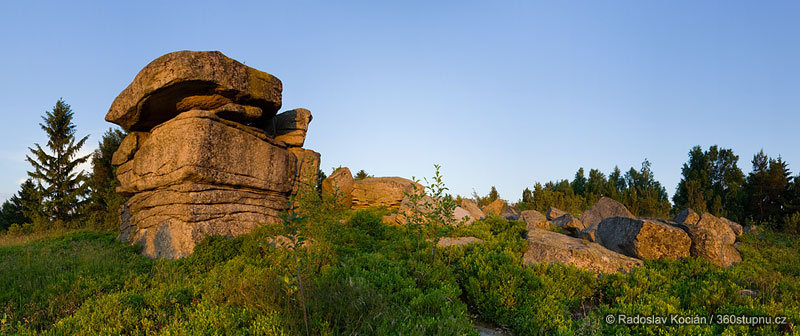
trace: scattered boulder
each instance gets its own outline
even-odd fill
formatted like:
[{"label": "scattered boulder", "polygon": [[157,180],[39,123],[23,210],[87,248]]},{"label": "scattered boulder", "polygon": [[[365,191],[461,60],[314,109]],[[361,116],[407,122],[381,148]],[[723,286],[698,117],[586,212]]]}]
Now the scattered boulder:
[{"label": "scattered boulder", "polygon": [[597,231],[597,226],[593,226],[595,227],[588,227],[582,230],[578,233],[578,238],[580,238],[588,241],[591,242],[602,243],[598,240]]},{"label": "scattered boulder", "polygon": [[553,220],[552,223],[561,228],[568,231],[571,234],[575,236],[579,236],[582,231],[586,228],[584,224],[577,218],[570,214],[565,214]]},{"label": "scattered boulder", "polygon": [[754,233],[758,233],[760,232],[760,228],[758,226],[754,225],[751,225],[744,227],[743,232],[745,233],[749,233],[753,232]]},{"label": "scattered boulder", "polygon": [[500,327],[483,323],[479,321],[474,321],[473,324],[474,329],[478,332],[479,336],[504,336],[511,335],[511,333],[506,331]]},{"label": "scattered boulder", "polygon": [[507,220],[519,220],[520,218],[520,214],[512,207],[507,207],[500,216],[501,217]]},{"label": "scattered boulder", "polygon": [[473,218],[471,213],[467,210],[461,207],[456,207],[454,211],[454,215],[455,223],[460,224],[463,220],[463,225],[468,225],[472,224],[475,220],[475,218]]},{"label": "scattered boulder", "polygon": [[323,197],[328,198],[336,197],[339,202],[346,207],[350,207],[352,200],[352,192],[354,185],[354,179],[350,171],[347,167],[341,167],[336,169],[333,173],[322,181],[321,186],[321,192]]},{"label": "scattered boulder", "polygon": [[724,217],[720,217],[720,220],[726,223],[732,230],[737,237],[742,235],[744,232],[743,226],[739,224],[728,219]]},{"label": "scattered boulder", "polygon": [[408,220],[405,216],[405,215],[398,213],[394,213],[382,217],[382,222],[387,225],[403,225],[407,224]]},{"label": "scattered boulder", "polygon": [[437,245],[441,247],[458,246],[477,243],[483,243],[483,240],[475,237],[444,237],[439,239]]},{"label": "scattered boulder", "polygon": [[435,199],[427,195],[423,195],[416,201],[415,205],[407,195],[402,200],[399,208],[400,212],[408,216],[415,212],[418,212],[422,214],[429,214],[434,211],[437,203]]},{"label": "scattered boulder", "polygon": [[737,297],[745,297],[754,298],[758,296],[758,293],[755,291],[748,289],[742,289],[737,292]]},{"label": "scattered boulder", "polygon": [[260,226],[280,222],[279,214],[290,206],[289,202],[302,188],[315,186],[320,159],[319,153],[296,146],[291,148],[265,131],[262,126],[273,117],[281,104],[281,82],[273,76],[245,66],[217,52],[199,52],[183,51],[165,55],[150,63],[116,99],[105,118],[131,131],[112,158],[120,184],[117,191],[130,197],[120,210],[120,240],[142,245],[142,254],[152,257],[179,258],[192,253],[195,245],[208,235],[234,236],[247,233]]},{"label": "scattered boulder", "polygon": [[469,211],[471,217],[477,220],[483,219],[485,216],[483,212],[481,210],[477,205],[474,200],[464,198],[466,199],[462,199],[461,203],[461,207]]},{"label": "scattered boulder", "polygon": [[732,229],[723,221],[709,213],[704,213],[695,224],[691,224],[691,216],[683,222],[676,225],[687,232],[692,242],[690,251],[692,256],[704,259],[721,266],[729,266],[736,263],[741,262],[741,257],[734,245],[736,236]]},{"label": "scattered boulder", "polygon": [[566,212],[557,208],[553,207],[549,207],[546,214],[546,218],[551,221],[564,215],[567,214]]},{"label": "scattered boulder", "polygon": [[[370,177],[354,182],[352,193],[352,209],[361,209],[376,206],[383,206],[392,209],[398,209],[405,197],[406,192],[413,192],[412,185],[414,181],[399,177]],[[423,186],[416,184],[419,192],[423,190]]]},{"label": "scattered boulder", "polygon": [[629,212],[627,208],[622,204],[608,197],[601,197],[593,206],[581,215],[580,220],[586,227],[593,227],[598,225],[603,220],[607,218],[615,217],[636,218],[633,214]]},{"label": "scattered boulder", "polygon": [[218,51],[179,51],[164,55],[151,62],[140,71],[129,86],[121,92],[112,104],[105,120],[117,124],[130,131],[147,131],[183,112],[195,109],[210,111],[232,104],[252,107],[249,113],[222,115],[233,121],[245,124],[262,124],[274,116],[281,106],[282,83],[279,79],[267,73],[254,69],[227,57]]},{"label": "scattered boulder", "polygon": [[524,221],[527,225],[527,229],[536,228],[546,230],[550,230],[550,226],[551,224],[544,215],[539,212],[535,210],[526,210],[521,212],[520,216],[520,220]]},{"label": "scattered boulder", "polygon": [[482,211],[487,217],[492,215],[499,216],[505,213],[508,208],[507,204],[504,200],[500,199],[496,199],[496,200],[489,204],[484,207]]},{"label": "scattered boulder", "polygon": [[306,109],[299,108],[281,113],[271,119],[266,128],[267,132],[272,134],[277,141],[281,141],[292,147],[302,147],[304,143],[309,124],[313,118],[310,111]]},{"label": "scattered boulder", "polygon": [[597,227],[596,233],[602,245],[614,251],[640,259],[681,259],[689,256],[692,242],[688,235],[679,228],[653,220],[645,219],[637,219],[621,217],[611,217],[603,220]]},{"label": "scattered boulder", "polygon": [[629,272],[632,268],[642,265],[642,261],[610,250],[598,244],[571,237],[559,233],[533,228],[528,231],[528,249],[523,256],[523,263],[528,264],[547,262],[547,263],[560,263],[594,271],[598,273],[606,273]]},{"label": "scattered boulder", "polygon": [[693,210],[689,208],[685,208],[679,212],[674,218],[673,221],[677,223],[689,225],[694,225],[700,220],[700,216]]},{"label": "scattered boulder", "polygon": [[[406,219],[411,218],[417,214],[429,215],[436,210],[436,208],[441,199],[435,199],[427,195],[423,195],[417,202],[416,207],[408,196],[404,197],[398,210]],[[456,207],[453,212],[452,218],[448,220],[441,219],[451,225],[468,225],[473,224],[474,220],[466,209],[460,207]]]}]

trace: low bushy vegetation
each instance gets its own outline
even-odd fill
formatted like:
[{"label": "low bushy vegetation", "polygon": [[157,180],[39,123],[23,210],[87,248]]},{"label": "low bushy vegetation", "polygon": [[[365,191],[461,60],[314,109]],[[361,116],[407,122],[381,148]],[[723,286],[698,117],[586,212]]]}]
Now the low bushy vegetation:
[{"label": "low bushy vegetation", "polygon": [[[650,261],[630,274],[598,276],[591,272],[558,264],[523,266],[521,256],[527,247],[524,223],[492,217],[467,226],[443,227],[420,230],[383,224],[384,209],[352,211],[339,208],[337,203],[310,197],[281,225],[266,226],[252,233],[234,238],[208,237],[189,257],[178,260],[154,260],[141,257],[133,247],[115,241],[112,234],[84,231],[67,232],[25,243],[6,242],[0,249],[0,334],[85,335],[352,335],[476,335],[474,323],[490,324],[517,335],[627,334],[678,335],[715,334],[778,334],[793,330],[800,320],[800,238],[767,230],[741,236],[743,262],[725,269],[700,260]],[[788,325],[729,326],[725,325],[661,326],[608,325],[603,318],[608,314],[644,314],[788,316]],[[475,236],[484,243],[440,248],[435,243],[440,236]],[[284,236],[297,243],[296,250],[275,237]],[[746,288],[754,295],[741,295]]]}]

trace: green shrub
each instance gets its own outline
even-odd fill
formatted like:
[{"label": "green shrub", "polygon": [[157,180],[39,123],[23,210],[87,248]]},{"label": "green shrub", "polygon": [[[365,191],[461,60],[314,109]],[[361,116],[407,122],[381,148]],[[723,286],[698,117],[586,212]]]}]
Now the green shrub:
[{"label": "green shrub", "polygon": [[788,215],[784,218],[784,229],[786,233],[795,234],[800,234],[800,212],[795,212],[794,214]]},{"label": "green shrub", "polygon": [[19,236],[23,234],[23,232],[22,227],[18,224],[11,224],[8,228],[7,233],[8,235],[15,236]]},{"label": "green shrub", "polygon": [[468,318],[466,306],[459,300],[460,290],[451,277],[449,281],[425,281],[416,277],[423,273],[413,265],[388,259],[379,254],[372,253],[344,259],[341,267],[329,269],[315,284],[313,293],[310,300],[312,316],[321,317],[336,334],[362,334],[459,335],[475,333]]}]

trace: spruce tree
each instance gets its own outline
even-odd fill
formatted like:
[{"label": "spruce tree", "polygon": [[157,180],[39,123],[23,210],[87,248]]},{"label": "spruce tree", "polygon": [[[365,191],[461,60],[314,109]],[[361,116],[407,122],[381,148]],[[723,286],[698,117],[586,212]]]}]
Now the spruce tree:
[{"label": "spruce tree", "polygon": [[533,196],[533,192],[528,188],[525,188],[523,191],[522,196],[522,202],[528,204],[533,204],[534,200]]},{"label": "spruce tree", "polygon": [[488,196],[489,203],[493,202],[499,198],[499,194],[495,187],[496,186],[492,186],[490,192]]},{"label": "spruce tree", "polygon": [[0,230],[7,229],[10,225],[15,224],[20,225],[33,222],[33,218],[40,216],[37,211],[40,206],[40,201],[36,190],[36,186],[31,179],[27,179],[22,185],[18,193],[14,195],[3,203],[0,209]]},{"label": "spruce tree", "polygon": [[362,180],[373,176],[371,175],[370,175],[362,169],[363,170],[359,170],[354,177],[354,180],[359,181],[357,180]]},{"label": "spruce tree", "polygon": [[26,156],[27,161],[33,166],[33,171],[28,173],[30,177],[36,180],[41,186],[42,211],[47,219],[58,223],[69,224],[75,219],[86,195],[88,185],[84,182],[88,179],[83,172],[77,170],[78,165],[86,162],[90,155],[78,157],[78,153],[89,136],[77,139],[75,135],[77,127],[72,123],[73,113],[69,105],[59,98],[52,111],[47,111],[40,126],[42,130],[46,132],[48,139],[46,146],[49,151],[44,150],[37,142],[34,148],[29,148],[33,157]]},{"label": "spruce tree", "polygon": [[9,199],[4,202],[0,208],[0,231],[6,230],[10,226],[14,224],[18,224],[25,223],[25,221],[21,206],[19,200],[16,195]]},{"label": "spruce tree", "polygon": [[625,180],[623,176],[619,167],[615,166],[612,172],[609,174],[608,179],[607,189],[609,194],[607,196],[611,198],[619,201],[622,197],[622,192],[626,189]]},{"label": "spruce tree", "polygon": [[590,169],[589,174],[584,193],[585,202],[587,208],[592,206],[595,203],[603,196],[607,196],[612,197],[612,194],[606,181],[606,177],[599,169]]},{"label": "spruce tree", "polygon": [[587,180],[585,176],[584,169],[581,167],[576,173],[573,180],[570,185],[573,190],[574,194],[584,196]]},{"label": "spruce tree", "polygon": [[92,221],[98,229],[111,229],[119,227],[119,217],[117,212],[121,204],[125,201],[126,198],[116,192],[116,187],[121,185],[115,175],[115,170],[111,163],[114,152],[116,152],[127,133],[117,129],[108,129],[105,133],[91,157],[92,173],[88,183],[90,192],[88,208]]},{"label": "spruce tree", "polygon": [[770,189],[768,185],[769,163],[769,158],[762,149],[759,153],[755,154],[752,160],[752,170],[749,174],[746,181],[747,199],[747,210],[750,216],[758,223],[768,220],[770,216],[768,210],[770,198]]}]

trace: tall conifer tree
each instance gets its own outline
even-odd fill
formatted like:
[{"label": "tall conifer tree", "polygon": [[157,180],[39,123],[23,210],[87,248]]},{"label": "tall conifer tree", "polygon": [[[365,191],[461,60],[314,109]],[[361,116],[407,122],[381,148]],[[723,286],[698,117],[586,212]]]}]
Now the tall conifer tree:
[{"label": "tall conifer tree", "polygon": [[27,161],[33,166],[33,171],[28,173],[30,177],[36,180],[41,186],[42,213],[50,220],[69,223],[78,215],[78,210],[84,200],[88,186],[85,182],[87,178],[84,173],[77,170],[78,166],[88,160],[89,155],[79,157],[78,152],[88,138],[88,136],[76,140],[76,127],[72,121],[73,115],[70,106],[60,98],[51,111],[47,111],[40,126],[42,130],[46,132],[48,139],[45,150],[37,143],[34,148],[29,148],[33,157],[26,156]]}]

